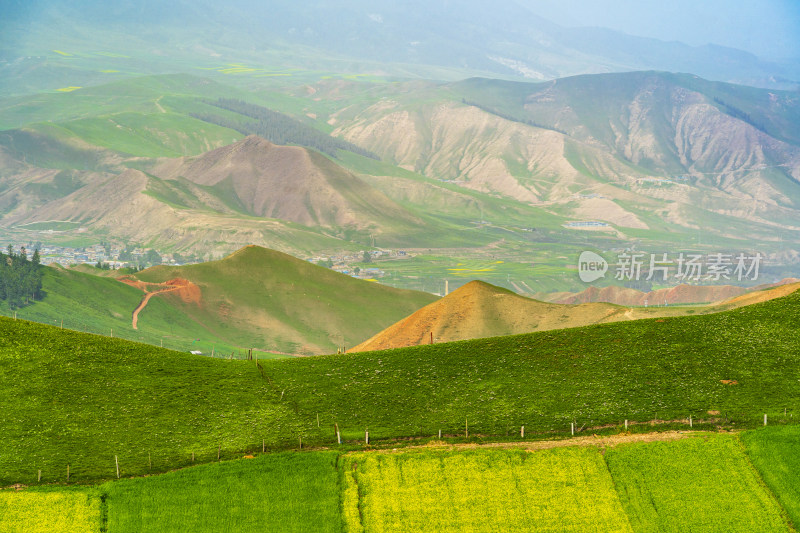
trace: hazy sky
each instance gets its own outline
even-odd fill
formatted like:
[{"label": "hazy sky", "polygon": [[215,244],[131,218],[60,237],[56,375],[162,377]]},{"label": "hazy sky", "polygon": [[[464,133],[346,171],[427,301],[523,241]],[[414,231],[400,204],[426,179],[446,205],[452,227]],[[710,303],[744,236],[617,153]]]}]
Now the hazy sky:
[{"label": "hazy sky", "polygon": [[539,15],[563,26],[600,26],[622,31],[629,34],[666,40],[677,40],[691,45],[716,44],[747,50],[765,58],[777,58],[800,57],[800,0],[517,0]]}]

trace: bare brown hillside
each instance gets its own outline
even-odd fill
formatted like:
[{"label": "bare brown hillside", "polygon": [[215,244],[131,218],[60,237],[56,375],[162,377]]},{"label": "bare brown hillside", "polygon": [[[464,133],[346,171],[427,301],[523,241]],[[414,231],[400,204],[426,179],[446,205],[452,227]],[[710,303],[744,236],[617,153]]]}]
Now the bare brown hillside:
[{"label": "bare brown hillside", "polygon": [[608,304],[588,304],[569,306],[541,302],[520,296],[510,291],[479,281],[472,281],[445,297],[424,307],[418,311],[355,347],[350,351],[370,351],[416,345],[430,342],[432,333],[434,342],[445,342],[465,339],[496,336],[604,322],[626,312],[624,308]]},{"label": "bare brown hillside", "polygon": [[444,342],[583,326],[594,324],[649,318],[713,313],[781,297],[800,289],[800,282],[751,292],[713,305],[690,307],[685,306],[661,307],[626,307],[607,303],[553,304],[530,299],[480,281],[472,281],[447,296],[426,306],[350,350],[354,352],[391,349],[435,342]]},{"label": "bare brown hillside", "polygon": [[275,145],[257,136],[250,136],[240,141],[195,157],[165,160],[154,167],[153,174],[164,180],[175,180],[182,178],[199,185],[216,188],[218,197],[227,200],[228,206],[250,215],[285,220],[309,226],[339,227],[346,226],[361,228],[402,224],[416,224],[421,222],[384,195],[353,174],[317,153],[302,147]]},{"label": "bare brown hillside", "polygon": [[[64,196],[44,203],[32,196],[19,213],[5,218],[2,224],[19,226],[40,221],[72,221],[128,241],[166,243],[179,249],[230,251],[251,244],[275,247],[296,254],[307,254],[313,249],[320,249],[352,230],[385,236],[414,233],[423,225],[422,221],[374,187],[320,154],[301,147],[277,146],[255,136],[195,157],[136,162],[145,170],[127,168],[118,174],[86,174],[76,190]],[[56,171],[42,171],[38,178],[44,185],[53,180]],[[14,189],[9,194],[8,203],[28,201]],[[333,237],[326,242],[317,230],[324,227]],[[0,212],[5,195],[0,190]]]}]

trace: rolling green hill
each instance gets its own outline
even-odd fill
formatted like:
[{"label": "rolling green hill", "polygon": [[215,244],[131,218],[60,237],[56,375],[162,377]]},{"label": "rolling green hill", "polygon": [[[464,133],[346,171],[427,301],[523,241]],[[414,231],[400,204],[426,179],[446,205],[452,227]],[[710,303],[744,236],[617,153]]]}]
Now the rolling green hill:
[{"label": "rolling green hill", "polygon": [[[773,424],[792,419],[800,406],[795,373],[800,355],[795,336],[800,322],[800,295],[794,295],[714,315],[647,320],[377,352],[253,362],[212,359],[10,319],[0,319],[0,378],[17,385],[0,390],[0,401],[9,408],[0,425],[5,452],[0,455],[1,482],[32,481],[40,468],[50,480],[60,479],[69,463],[76,481],[109,477],[115,472],[113,458],[117,454],[126,474],[146,473],[150,453],[154,472],[190,462],[192,452],[201,462],[216,458],[219,449],[227,456],[261,448],[262,442],[271,448],[290,448],[302,437],[305,446],[335,443],[333,424],[337,423],[346,442],[361,439],[368,427],[372,439],[464,434],[492,439],[517,433],[524,424],[529,434],[567,435],[573,422],[577,430],[632,421],[687,420],[738,427],[760,425],[765,412]],[[273,295],[289,287],[274,287]]]},{"label": "rolling green hill", "polygon": [[[386,325],[434,300],[435,296],[419,292],[400,290],[353,278],[273,250],[252,246],[243,249],[220,261],[177,267],[156,266],[139,273],[136,278],[148,282],[164,282],[177,278],[187,279],[199,287],[200,295],[198,302],[186,302],[177,294],[166,294],[160,297],[210,335],[244,347],[255,347],[282,352],[308,354],[330,353],[364,340]],[[140,330],[157,329],[163,318],[159,315],[149,315],[147,307],[140,316]]]},{"label": "rolling green hill", "polygon": [[[137,278],[148,282],[163,283],[177,278],[188,280],[195,285],[184,290],[152,297],[138,316],[138,329],[132,328],[132,313],[144,296],[144,291],[111,278],[57,268],[45,268],[43,280],[44,299],[15,312],[18,318],[96,334],[118,337],[181,350],[197,350],[208,354],[241,357],[242,350],[272,351],[287,354],[310,354],[329,353],[362,341],[404,316],[433,301],[435,296],[420,292],[400,290],[352,278],[275,251],[249,246],[224,260],[181,267],[155,267],[139,273]],[[14,312],[0,301],[0,314],[14,317]],[[148,291],[160,290],[158,286],[149,286]]]}]

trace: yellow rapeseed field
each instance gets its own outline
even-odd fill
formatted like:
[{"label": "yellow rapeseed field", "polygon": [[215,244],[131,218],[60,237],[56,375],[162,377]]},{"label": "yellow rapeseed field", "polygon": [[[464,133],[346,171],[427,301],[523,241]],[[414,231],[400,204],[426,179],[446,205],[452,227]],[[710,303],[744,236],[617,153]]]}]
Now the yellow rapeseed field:
[{"label": "yellow rapeseed field", "polygon": [[4,533],[83,533],[100,530],[101,521],[99,496],[87,491],[71,490],[60,492],[12,491],[0,491],[0,530]]},{"label": "yellow rapeseed field", "polygon": [[358,453],[343,457],[344,483],[342,498],[343,516],[348,532],[394,532],[427,531],[447,532],[530,531],[554,532],[585,531],[632,531],[602,457],[597,449],[572,447],[531,453],[520,450],[428,451],[397,454]]}]

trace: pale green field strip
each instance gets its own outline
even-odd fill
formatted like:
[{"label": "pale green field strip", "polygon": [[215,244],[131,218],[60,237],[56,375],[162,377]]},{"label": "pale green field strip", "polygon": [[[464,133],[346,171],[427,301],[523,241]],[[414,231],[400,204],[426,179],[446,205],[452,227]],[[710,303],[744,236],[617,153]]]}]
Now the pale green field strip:
[{"label": "pale green field strip", "polygon": [[108,533],[137,532],[217,532],[228,531],[240,533],[269,531],[294,532],[339,532],[342,528],[339,505],[339,477],[336,465],[338,452],[321,453],[286,453],[264,456],[256,459],[232,461],[195,467],[155,477],[148,477],[108,483],[100,487],[107,495]]},{"label": "pale green field strip", "polygon": [[41,491],[22,491],[2,490],[0,494],[0,530],[4,533],[83,533],[100,530],[101,526],[100,496],[93,490],[65,490],[61,492]]},{"label": "pale green field strip", "polygon": [[720,435],[646,444],[621,445],[607,451],[606,460],[623,505],[636,532],[764,532],[791,531],[774,497],[764,485],[750,462],[736,436]]},{"label": "pale green field strip", "polygon": [[743,432],[741,439],[753,464],[759,472],[767,486],[772,490],[796,527],[800,526],[800,426],[787,426],[783,427],[771,427],[756,431]]},{"label": "pale green field strip", "polygon": [[342,510],[347,531],[368,533],[426,531],[449,532],[518,531],[561,532],[610,531],[632,531],[601,455],[596,447],[569,447],[536,452],[518,450],[418,451],[399,454],[357,453],[341,457],[340,466],[344,480],[342,488]]}]

